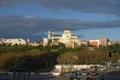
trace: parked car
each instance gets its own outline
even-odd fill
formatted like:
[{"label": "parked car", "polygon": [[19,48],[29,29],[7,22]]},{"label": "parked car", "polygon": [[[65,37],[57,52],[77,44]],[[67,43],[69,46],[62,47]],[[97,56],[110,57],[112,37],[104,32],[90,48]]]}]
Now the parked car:
[{"label": "parked car", "polygon": [[80,80],[80,76],[72,76],[71,75],[70,80]]},{"label": "parked car", "polygon": [[93,77],[87,77],[86,80],[97,80]]},{"label": "parked car", "polygon": [[77,71],[72,71],[72,73],[71,71],[72,75],[76,76],[74,75],[80,75],[81,73],[78,69]]},{"label": "parked car", "polygon": [[91,72],[90,76],[91,75],[92,76],[96,76],[97,74],[97,72]]},{"label": "parked car", "polygon": [[81,75],[85,76],[89,74],[89,72],[87,71],[81,71]]}]

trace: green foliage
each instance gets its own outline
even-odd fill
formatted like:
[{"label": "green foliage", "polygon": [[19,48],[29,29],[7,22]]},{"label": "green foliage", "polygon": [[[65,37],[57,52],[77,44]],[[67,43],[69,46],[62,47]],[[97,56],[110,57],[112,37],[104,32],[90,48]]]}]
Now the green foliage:
[{"label": "green foliage", "polygon": [[[84,46],[79,48],[65,48],[63,44],[58,45],[60,46],[53,45],[55,46],[48,46],[44,47],[40,45],[40,46],[35,47],[26,45],[16,45],[12,46],[8,45],[0,45],[0,69],[9,71],[14,69],[15,68],[27,68],[32,71],[40,71],[47,67],[52,67],[56,64],[101,64],[109,61],[108,52],[111,50],[117,50],[115,51],[119,53],[120,49],[120,46],[118,45],[114,45],[107,47],[93,48],[93,50],[91,50],[87,47]],[[117,62],[117,61],[119,58],[120,54],[114,54],[111,58],[112,62]]]},{"label": "green foliage", "polygon": [[5,70],[10,71],[16,69],[14,68],[18,68],[22,66],[22,64],[21,60],[17,57],[13,56],[15,57],[11,57],[5,60],[3,66],[2,64],[2,69]]},{"label": "green foliage", "polygon": [[120,45],[119,44],[115,44],[110,46],[109,45],[108,50],[114,53],[119,53],[120,55]]},{"label": "green foliage", "polygon": [[[26,54],[28,53],[24,54],[20,53],[18,53],[22,55],[17,56],[19,55],[8,56],[10,57],[6,58],[4,57],[5,55],[5,53],[3,57],[5,58],[4,59],[2,65],[0,66],[3,70],[7,71],[5,70],[9,71],[13,70],[17,68],[26,68],[32,71],[40,70],[40,69],[45,67],[48,66],[52,66],[53,64],[53,62],[54,58],[52,57],[55,57],[50,55],[52,54],[43,52],[40,53],[36,53],[32,54],[33,53]],[[34,51],[36,51],[35,49]]]},{"label": "green foliage", "polygon": [[[83,48],[81,48],[77,50],[73,51],[66,52],[58,56],[57,61],[59,64],[106,64],[104,63],[109,61],[108,51],[109,52],[106,48],[107,47],[95,48],[92,50],[88,49],[90,48],[85,47]],[[117,54],[113,54],[113,56],[111,58],[112,62],[117,62],[118,58],[119,60],[120,55],[116,53]],[[77,57],[77,60],[75,60],[74,56]]]},{"label": "green foliage", "polygon": [[30,46],[22,45],[17,46],[19,45],[10,46],[8,45],[0,45],[0,53],[9,53],[13,52],[20,53],[18,52],[28,51],[34,48],[35,47]]}]

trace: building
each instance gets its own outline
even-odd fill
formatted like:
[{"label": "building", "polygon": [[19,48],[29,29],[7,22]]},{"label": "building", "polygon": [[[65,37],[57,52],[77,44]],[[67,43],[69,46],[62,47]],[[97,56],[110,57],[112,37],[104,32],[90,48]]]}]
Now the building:
[{"label": "building", "polygon": [[27,41],[21,38],[9,39],[1,38],[0,40],[0,44],[15,45],[17,44],[18,45],[25,45]]},{"label": "building", "polygon": [[116,44],[120,45],[120,41],[112,41],[111,44],[112,45]]},{"label": "building", "polygon": [[88,46],[88,41],[82,41],[81,44],[83,46]]},{"label": "building", "polygon": [[100,43],[100,41],[98,40],[89,40],[89,45],[96,47],[99,47]]},{"label": "building", "polygon": [[47,38],[43,38],[43,44],[44,42],[43,46],[47,46],[48,44],[48,39]]},{"label": "building", "polygon": [[[77,36],[72,34],[72,32],[68,26],[67,26],[62,35],[54,35],[56,34],[52,31],[48,31],[48,37],[48,43],[51,45],[59,45],[57,44],[62,43],[67,47],[72,47],[73,48],[81,46],[81,42],[80,38],[79,40]],[[43,42],[45,42],[47,41],[46,39],[43,39]],[[46,41],[44,41],[44,40],[45,40]],[[44,43],[45,44],[47,43]]]},{"label": "building", "polygon": [[69,72],[77,70],[90,69],[92,67],[96,67],[94,66],[101,67],[103,66],[98,64],[94,65],[93,64],[87,65],[88,64],[79,65],[68,65],[62,64],[64,65],[56,65],[54,66],[54,70],[52,70],[56,73],[60,73],[60,74],[65,72]]},{"label": "building", "polygon": [[100,45],[101,46],[108,46],[109,44],[108,45],[109,40],[106,38],[101,38],[99,39]]},{"label": "building", "polygon": [[108,46],[109,44],[109,40],[106,38],[99,38],[101,39],[93,40],[89,40],[89,45],[97,47],[102,46]]}]

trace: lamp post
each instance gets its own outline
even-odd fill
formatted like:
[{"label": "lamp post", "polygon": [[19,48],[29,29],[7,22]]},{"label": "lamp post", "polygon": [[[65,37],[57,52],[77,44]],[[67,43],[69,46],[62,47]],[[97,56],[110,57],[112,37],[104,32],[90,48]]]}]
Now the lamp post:
[{"label": "lamp post", "polygon": [[108,66],[110,66],[111,62],[112,54],[117,52],[115,51],[109,51],[108,57],[109,55],[109,61]]},{"label": "lamp post", "polygon": [[110,50],[108,54],[109,59],[108,66],[110,66],[111,62],[112,52]]},{"label": "lamp post", "polygon": [[120,66],[120,58],[118,61],[118,69]]}]

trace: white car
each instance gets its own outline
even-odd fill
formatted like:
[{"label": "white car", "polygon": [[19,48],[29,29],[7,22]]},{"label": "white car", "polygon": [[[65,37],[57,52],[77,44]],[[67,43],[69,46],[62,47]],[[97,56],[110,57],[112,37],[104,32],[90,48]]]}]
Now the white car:
[{"label": "white car", "polygon": [[81,75],[85,76],[88,75],[88,71],[81,71]]}]

